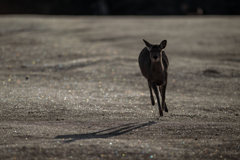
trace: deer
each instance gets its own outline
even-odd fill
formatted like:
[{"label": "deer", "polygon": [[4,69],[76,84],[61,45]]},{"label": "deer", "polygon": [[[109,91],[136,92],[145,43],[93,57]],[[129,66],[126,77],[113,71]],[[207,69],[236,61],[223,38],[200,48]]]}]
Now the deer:
[{"label": "deer", "polygon": [[[143,39],[144,43],[145,43],[146,47],[143,48],[139,55],[139,56],[138,60],[140,69],[143,76],[147,79],[149,88],[150,90],[150,96],[151,102],[153,106],[155,105],[154,96],[153,98],[152,90],[153,90],[156,96],[158,104],[160,117],[161,116],[163,116],[163,108],[168,113],[168,109],[165,100],[166,87],[167,87],[168,70],[169,62],[166,54],[164,50],[167,44],[167,40],[163,40],[160,44],[161,45],[154,45]],[[159,87],[160,92],[162,101],[162,106],[160,103],[158,87]]]}]

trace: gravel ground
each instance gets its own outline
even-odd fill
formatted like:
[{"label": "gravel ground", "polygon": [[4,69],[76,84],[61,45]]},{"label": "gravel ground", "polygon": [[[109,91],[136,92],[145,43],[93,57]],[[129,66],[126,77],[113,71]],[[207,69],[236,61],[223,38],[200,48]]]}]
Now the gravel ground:
[{"label": "gravel ground", "polygon": [[[240,16],[220,16],[200,17],[196,16],[174,17],[149,17],[89,17],[67,16],[27,16],[14,15],[0,17],[0,159],[164,159],[240,159],[240,47]],[[138,56],[144,45],[143,38],[154,44],[158,44],[164,39],[168,39],[168,44],[165,50],[170,62],[169,69],[169,77],[166,95],[166,101],[169,111],[159,118],[158,107],[151,105],[149,90],[146,79],[142,76],[137,62]]]}]

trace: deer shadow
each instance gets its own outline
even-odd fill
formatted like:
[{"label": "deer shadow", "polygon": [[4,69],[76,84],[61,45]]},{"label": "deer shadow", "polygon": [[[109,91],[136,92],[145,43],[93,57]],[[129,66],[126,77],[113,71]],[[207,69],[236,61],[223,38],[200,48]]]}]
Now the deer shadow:
[{"label": "deer shadow", "polygon": [[57,139],[67,139],[62,142],[67,143],[73,142],[77,140],[87,139],[102,138],[106,138],[113,137],[117,136],[122,135],[135,129],[137,129],[145,126],[149,126],[156,123],[157,122],[152,121],[148,121],[150,122],[142,124],[131,123],[107,129],[96,132],[89,133],[83,134],[64,135],[59,135],[54,138]]}]

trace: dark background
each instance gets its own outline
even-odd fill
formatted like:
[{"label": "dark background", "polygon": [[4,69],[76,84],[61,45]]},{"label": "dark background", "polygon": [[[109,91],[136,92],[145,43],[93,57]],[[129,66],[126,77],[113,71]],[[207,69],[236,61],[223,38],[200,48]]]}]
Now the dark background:
[{"label": "dark background", "polygon": [[35,14],[58,15],[189,15],[193,14],[208,15],[240,15],[240,0],[0,0],[0,14]]}]

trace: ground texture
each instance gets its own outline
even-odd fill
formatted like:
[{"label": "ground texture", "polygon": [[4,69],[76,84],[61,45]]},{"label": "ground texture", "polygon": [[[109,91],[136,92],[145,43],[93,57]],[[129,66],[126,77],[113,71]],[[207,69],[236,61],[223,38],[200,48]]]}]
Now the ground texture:
[{"label": "ground texture", "polygon": [[[0,159],[240,159],[240,47],[240,17],[67,17],[31,16],[0,16]],[[146,78],[142,77],[137,61],[138,56],[144,45],[143,38],[154,44],[158,44],[164,39],[168,39],[168,44],[165,50],[170,62],[168,83],[166,97],[169,112],[160,118],[157,105],[152,106]]]}]

